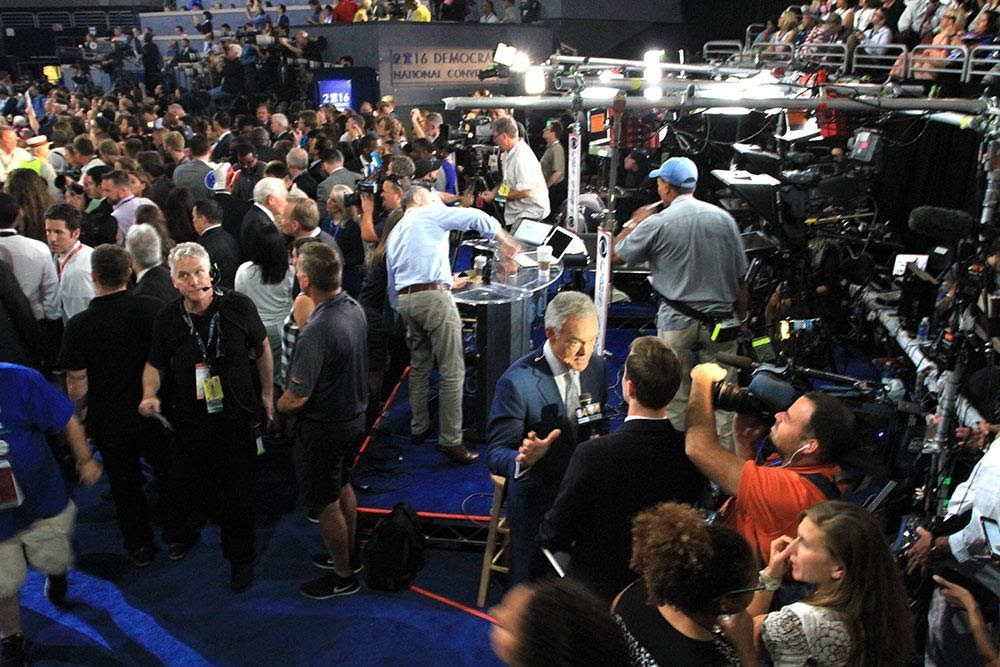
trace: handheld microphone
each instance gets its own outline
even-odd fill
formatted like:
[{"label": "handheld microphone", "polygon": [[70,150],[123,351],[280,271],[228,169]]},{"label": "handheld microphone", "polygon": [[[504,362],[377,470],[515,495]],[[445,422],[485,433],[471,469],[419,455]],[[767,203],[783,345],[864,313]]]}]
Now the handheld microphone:
[{"label": "handheld microphone", "polygon": [[967,237],[971,234],[976,224],[972,216],[961,210],[932,206],[921,206],[913,209],[910,214],[908,222],[909,229],[928,238],[950,242],[955,239]]}]

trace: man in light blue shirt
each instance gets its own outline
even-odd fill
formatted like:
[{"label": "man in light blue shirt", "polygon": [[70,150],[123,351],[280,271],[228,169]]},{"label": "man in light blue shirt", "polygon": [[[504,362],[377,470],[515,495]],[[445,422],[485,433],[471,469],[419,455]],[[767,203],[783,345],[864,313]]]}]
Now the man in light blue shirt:
[{"label": "man in light blue shirt", "polygon": [[411,439],[416,444],[422,444],[431,428],[427,402],[429,375],[436,357],[440,374],[438,451],[457,463],[470,464],[478,460],[478,454],[467,449],[462,440],[462,389],[465,372],[460,318],[451,292],[452,276],[449,258],[449,232],[454,231],[475,231],[500,243],[505,256],[512,257],[517,246],[496,219],[476,209],[445,207],[435,201],[428,190],[413,186],[404,196],[405,213],[388,238],[386,255],[389,274],[389,290],[398,294],[399,311],[407,327],[407,342],[411,352],[411,365],[409,385],[411,410]]}]

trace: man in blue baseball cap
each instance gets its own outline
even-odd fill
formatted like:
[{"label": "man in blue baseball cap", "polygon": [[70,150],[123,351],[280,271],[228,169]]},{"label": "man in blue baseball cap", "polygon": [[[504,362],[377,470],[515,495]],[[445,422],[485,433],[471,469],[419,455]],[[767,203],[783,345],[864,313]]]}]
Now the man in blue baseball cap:
[{"label": "man in blue baseball cap", "polygon": [[[657,324],[658,334],[674,351],[682,364],[682,383],[667,409],[667,416],[677,429],[682,430],[690,385],[690,371],[697,364],[715,360],[719,352],[736,352],[736,335],[746,314],[747,292],[744,279],[747,263],[734,219],[726,211],[692,196],[698,182],[698,169],[693,161],[684,157],[671,157],[648,175],[656,180],[659,201],[638,209],[615,238],[613,261],[633,264],[648,261],[651,281],[659,300]],[[722,440],[731,446],[731,415],[721,415],[719,421]],[[730,380],[735,380],[735,371],[730,371]]]}]

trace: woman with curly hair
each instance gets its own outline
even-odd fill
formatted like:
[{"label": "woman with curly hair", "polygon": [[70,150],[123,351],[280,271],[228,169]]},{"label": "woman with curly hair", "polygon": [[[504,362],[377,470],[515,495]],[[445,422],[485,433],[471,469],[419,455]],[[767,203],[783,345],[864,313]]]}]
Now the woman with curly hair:
[{"label": "woman with curly hair", "polygon": [[[870,513],[856,505],[841,501],[827,501],[801,512],[797,538],[782,536],[772,542],[770,563],[759,575],[765,590],[758,591],[748,611],[754,617],[752,638],[759,654],[767,654],[774,665],[870,665],[889,666],[909,664],[912,656],[912,623],[901,581],[885,537]],[[809,585],[813,592],[803,600],[765,614],[782,579],[790,573],[793,580]]]},{"label": "woman with curly hair", "polygon": [[757,575],[753,553],[742,536],[730,529],[717,525],[707,525],[702,514],[689,506],[676,503],[662,503],[637,515],[633,522],[631,568],[642,577],[621,592],[612,605],[612,612],[628,643],[633,664],[648,666],[652,665],[705,666],[754,664],[753,650],[745,642],[742,652],[727,640],[717,617],[741,612],[750,601]]},{"label": "woman with curly hair", "polygon": [[41,241],[46,242],[44,219],[44,213],[54,202],[44,179],[31,169],[13,169],[9,174],[4,187],[4,191],[11,195],[17,203],[21,211],[20,224],[20,231],[26,237]]},{"label": "woman with curly hair", "polygon": [[564,579],[550,579],[535,583],[516,586],[508,592],[500,604],[490,611],[497,621],[490,629],[490,639],[494,652],[505,664],[517,667],[576,667],[580,665],[599,665],[603,667],[615,667],[629,665],[628,651],[603,601],[580,583]]}]

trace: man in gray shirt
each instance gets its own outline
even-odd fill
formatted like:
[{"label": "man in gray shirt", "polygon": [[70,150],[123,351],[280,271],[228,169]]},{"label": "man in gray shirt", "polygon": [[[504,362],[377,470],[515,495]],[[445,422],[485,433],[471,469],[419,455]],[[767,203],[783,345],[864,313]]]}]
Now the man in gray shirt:
[{"label": "man in gray shirt", "polygon": [[[682,365],[682,384],[668,407],[667,416],[676,428],[683,429],[685,412],[690,385],[690,371],[697,364],[715,360],[719,352],[733,353],[736,349],[736,339],[726,340],[715,334],[717,325],[744,319],[746,314],[747,291],[744,279],[747,263],[739,237],[739,230],[732,217],[722,209],[692,197],[698,178],[697,166],[688,158],[670,158],[649,176],[656,179],[660,201],[638,209],[615,239],[614,261],[630,263],[649,261],[651,282],[660,299],[657,323],[658,334],[676,353]],[[726,426],[721,430],[725,440],[730,428]]]}]

